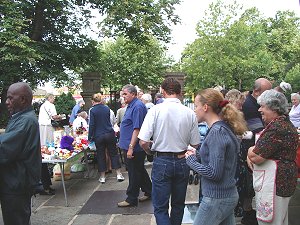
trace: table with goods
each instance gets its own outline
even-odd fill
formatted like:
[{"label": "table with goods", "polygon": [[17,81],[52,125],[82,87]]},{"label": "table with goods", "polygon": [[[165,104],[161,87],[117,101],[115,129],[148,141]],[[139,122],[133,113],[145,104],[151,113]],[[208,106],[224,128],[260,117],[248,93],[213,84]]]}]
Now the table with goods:
[{"label": "table with goods", "polygon": [[[68,206],[68,202],[67,193],[66,189],[65,184],[66,177],[70,179],[70,171],[66,172],[66,165],[68,165],[79,161],[83,157],[87,163],[87,152],[94,148],[93,143],[89,143],[87,139],[87,132],[82,131],[72,134],[67,126],[64,130],[58,130],[54,131],[54,142],[41,147],[42,159],[42,163],[46,163],[55,164],[53,171],[53,176],[54,180],[61,180],[63,188],[65,201],[65,206]],[[85,179],[89,177],[89,166],[86,166],[87,172],[85,175]]]}]

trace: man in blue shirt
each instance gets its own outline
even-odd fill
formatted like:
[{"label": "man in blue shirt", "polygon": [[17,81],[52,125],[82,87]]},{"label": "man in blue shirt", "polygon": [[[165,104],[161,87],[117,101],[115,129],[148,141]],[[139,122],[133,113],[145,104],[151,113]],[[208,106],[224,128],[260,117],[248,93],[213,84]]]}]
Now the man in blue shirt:
[{"label": "man in blue shirt", "polygon": [[[135,86],[131,85],[125,85],[122,90],[125,103],[128,104],[125,114],[121,123],[120,130],[120,134],[119,147],[125,152],[127,157],[125,159],[127,163],[129,182],[129,184],[126,192],[127,196],[126,200],[118,203],[119,208],[120,207],[137,206],[139,200],[141,202],[151,198],[152,183],[148,174],[144,166],[145,153],[139,144],[138,137],[139,132],[147,112],[147,108],[145,107],[144,103],[140,101],[137,97],[137,90]],[[144,196],[138,199],[140,188],[145,193]]]},{"label": "man in blue shirt", "polygon": [[85,103],[84,100],[79,100],[77,104],[73,107],[69,120],[69,122],[72,126],[73,122],[77,116],[79,110],[83,107]]}]

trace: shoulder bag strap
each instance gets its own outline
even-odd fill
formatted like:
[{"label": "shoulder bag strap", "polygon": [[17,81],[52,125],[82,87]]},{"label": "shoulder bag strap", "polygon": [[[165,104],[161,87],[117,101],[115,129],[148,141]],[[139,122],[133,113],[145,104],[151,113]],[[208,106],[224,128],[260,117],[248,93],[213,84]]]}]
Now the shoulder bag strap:
[{"label": "shoulder bag strap", "polygon": [[44,108],[50,119],[50,120],[54,120],[52,118],[46,109],[45,105],[44,104]]}]

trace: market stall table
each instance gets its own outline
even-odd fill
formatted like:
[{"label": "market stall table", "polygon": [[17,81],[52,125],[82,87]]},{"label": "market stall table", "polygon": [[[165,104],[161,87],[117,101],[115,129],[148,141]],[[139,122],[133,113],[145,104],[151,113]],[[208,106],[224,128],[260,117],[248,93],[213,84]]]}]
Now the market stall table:
[{"label": "market stall table", "polygon": [[[87,150],[82,150],[82,151],[77,153],[66,159],[57,158],[51,159],[42,159],[42,163],[48,163],[55,164],[59,164],[61,173],[61,179],[63,187],[65,201],[65,205],[66,207],[68,206],[68,202],[66,189],[65,184],[65,176],[64,169],[65,163],[69,162],[73,162],[79,159],[82,155],[83,154],[85,158],[86,161],[87,159]],[[89,176],[89,168],[87,165],[87,175],[84,177],[88,178]]]}]

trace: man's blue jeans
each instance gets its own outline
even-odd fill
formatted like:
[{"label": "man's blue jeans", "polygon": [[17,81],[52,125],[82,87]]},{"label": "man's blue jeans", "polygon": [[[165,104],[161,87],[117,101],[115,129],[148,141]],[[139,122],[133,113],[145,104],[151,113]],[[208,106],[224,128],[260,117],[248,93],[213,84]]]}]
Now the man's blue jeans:
[{"label": "man's blue jeans", "polygon": [[[184,157],[182,158],[178,158],[175,156],[159,156],[154,159],[152,171],[152,200],[154,208],[154,213],[156,220],[157,225],[181,225],[182,220],[184,211],[186,191],[188,182],[189,168]],[[171,197],[171,211],[170,216],[168,212],[170,195]]]},{"label": "man's blue jeans", "polygon": [[198,210],[194,219],[194,223],[192,224],[203,225],[234,225],[236,224],[234,214],[234,209],[237,204],[238,200],[238,193],[232,197],[219,199],[207,197],[203,196]]}]

